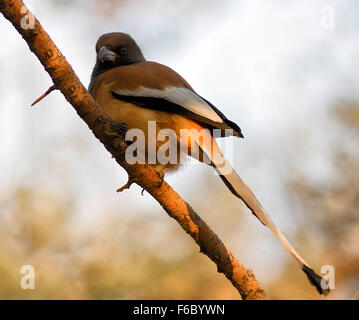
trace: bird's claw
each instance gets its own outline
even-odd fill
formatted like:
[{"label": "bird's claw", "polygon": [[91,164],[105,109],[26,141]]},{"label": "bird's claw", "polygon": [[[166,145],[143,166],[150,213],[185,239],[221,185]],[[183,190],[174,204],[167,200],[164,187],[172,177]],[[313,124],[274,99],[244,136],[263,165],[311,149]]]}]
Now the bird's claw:
[{"label": "bird's claw", "polygon": [[123,122],[119,122],[112,120],[111,119],[110,129],[111,131],[109,132],[105,132],[106,135],[111,136],[117,137],[121,138],[125,136],[125,135],[128,130],[128,126],[127,124]]},{"label": "bird's claw", "polygon": [[157,187],[160,188],[162,185],[164,181],[164,175],[159,177],[161,178],[159,179],[161,179]]}]

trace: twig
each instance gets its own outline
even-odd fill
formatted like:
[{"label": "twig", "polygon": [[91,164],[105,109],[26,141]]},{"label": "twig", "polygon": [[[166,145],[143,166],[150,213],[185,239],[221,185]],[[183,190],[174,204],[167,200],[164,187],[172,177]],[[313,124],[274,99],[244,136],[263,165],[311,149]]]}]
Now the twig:
[{"label": "twig", "polygon": [[121,192],[125,190],[125,189],[129,189],[131,185],[132,185],[134,181],[133,180],[129,178],[127,183],[121,187],[116,190],[116,192]]},{"label": "twig", "polygon": [[[0,11],[14,26],[26,41],[30,49],[36,55],[51,77],[56,88],[60,90],[66,99],[75,109],[79,115],[87,124],[93,133],[113,156],[116,160],[127,172],[133,181],[139,185],[155,198],[170,216],[176,220],[181,226],[195,241],[200,246],[200,251],[208,256],[217,266],[218,272],[224,273],[238,291],[243,299],[267,299],[267,296],[255,278],[253,272],[245,268],[226,247],[218,237],[198,215],[166,182],[161,183],[161,179],[151,166],[139,164],[131,165],[126,162],[124,156],[127,145],[124,140],[122,132],[125,125],[114,121],[107,116],[101,107],[97,105],[80,81],[69,64],[43,28],[37,19],[35,19],[34,28],[23,29],[21,26],[23,2],[19,0],[3,0],[0,4]],[[120,134],[110,135],[105,133],[114,132]]]},{"label": "twig", "polygon": [[33,106],[39,102],[49,94],[53,91],[57,89],[56,88],[53,84],[49,89],[34,101],[31,105],[32,106]]}]

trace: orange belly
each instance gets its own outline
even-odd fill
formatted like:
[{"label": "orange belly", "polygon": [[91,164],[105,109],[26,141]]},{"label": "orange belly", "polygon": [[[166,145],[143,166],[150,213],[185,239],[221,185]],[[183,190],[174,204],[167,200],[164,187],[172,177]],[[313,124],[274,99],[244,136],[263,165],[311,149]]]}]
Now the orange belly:
[{"label": "orange belly", "polygon": [[[109,117],[119,122],[123,122],[127,124],[129,132],[133,129],[143,132],[145,147],[145,151],[143,157],[146,163],[151,164],[158,171],[162,173],[176,170],[185,163],[188,154],[202,162],[202,154],[194,148],[190,149],[193,145],[193,139],[191,139],[191,134],[198,132],[205,128],[196,122],[177,114],[174,114],[156,110],[143,108],[126,102],[114,99],[111,93],[111,84],[100,85],[101,89],[94,92],[94,97],[97,103],[102,107]],[[170,150],[166,154],[165,149]],[[137,131],[131,131],[135,134]],[[176,153],[175,159],[174,152]]]}]

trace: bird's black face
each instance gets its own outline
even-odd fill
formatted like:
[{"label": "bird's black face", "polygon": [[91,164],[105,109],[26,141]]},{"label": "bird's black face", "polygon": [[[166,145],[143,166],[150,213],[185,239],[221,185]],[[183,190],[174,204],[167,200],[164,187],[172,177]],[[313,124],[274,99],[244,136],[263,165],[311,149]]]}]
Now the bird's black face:
[{"label": "bird's black face", "polygon": [[96,44],[96,63],[93,69],[91,77],[91,81],[89,87],[90,93],[98,76],[103,73],[113,68],[127,65],[140,62],[145,60],[140,48],[139,48],[137,44],[128,34],[122,33],[109,33],[101,36],[98,40]]},{"label": "bird's black face", "polygon": [[96,45],[97,60],[96,64],[99,69],[106,70],[110,69],[114,67],[126,65],[131,64],[145,60],[142,53],[140,49],[136,43],[129,35],[122,33],[109,33],[100,37]]}]

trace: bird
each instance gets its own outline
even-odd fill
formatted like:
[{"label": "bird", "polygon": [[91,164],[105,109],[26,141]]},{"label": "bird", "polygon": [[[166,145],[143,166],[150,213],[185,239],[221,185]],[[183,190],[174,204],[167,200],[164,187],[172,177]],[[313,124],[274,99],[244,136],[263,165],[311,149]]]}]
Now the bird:
[{"label": "bird", "polygon": [[[181,160],[183,154],[194,158],[214,168],[224,183],[232,194],[243,201],[256,218],[271,231],[284,247],[294,258],[311,283],[320,294],[328,294],[330,290],[328,284],[324,278],[317,274],[292,246],[260,203],[252,191],[231,166],[229,162],[224,156],[216,141],[217,137],[233,136],[239,138],[244,138],[239,126],[228,118],[215,106],[197,93],[182,76],[170,68],[157,62],[147,61],[135,40],[128,34],[121,32],[112,32],[100,36],[96,44],[96,62],[92,72],[88,90],[95,100],[110,118],[116,121],[126,123],[128,130],[140,130],[143,134],[146,147],[139,150],[142,161],[150,161],[159,152],[166,142],[162,139],[156,139],[156,135],[164,131],[175,150],[174,161],[162,162],[156,159],[150,163],[161,178],[168,172],[176,172],[183,164]],[[154,135],[149,128],[149,123],[154,124]]]}]

